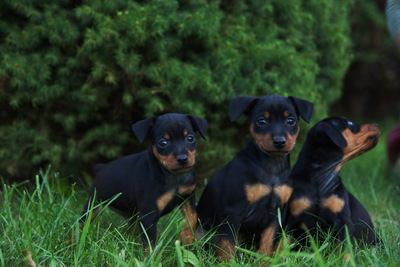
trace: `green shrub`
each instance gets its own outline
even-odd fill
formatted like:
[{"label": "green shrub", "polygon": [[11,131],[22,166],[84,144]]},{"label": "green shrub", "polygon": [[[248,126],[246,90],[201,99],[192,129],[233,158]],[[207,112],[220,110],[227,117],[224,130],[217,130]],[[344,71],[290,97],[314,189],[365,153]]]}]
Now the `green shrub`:
[{"label": "green shrub", "polygon": [[229,122],[229,99],[242,95],[258,96],[270,94],[293,95],[316,103],[315,120],[326,116],[328,104],[337,99],[340,94],[341,81],[351,58],[349,35],[349,1],[310,0],[194,1],[128,1],[124,0],[108,1],[47,1],[9,0],[0,2],[0,111],[0,142],[0,171],[3,176],[28,174],[38,167],[50,163],[62,173],[78,175],[100,161],[106,161],[125,154],[139,151],[145,147],[135,140],[130,130],[131,123],[151,115],[172,112],[186,113],[204,117],[209,120],[209,140],[200,144],[200,176],[208,176],[223,165],[245,141],[246,128],[244,120],[234,123]]}]

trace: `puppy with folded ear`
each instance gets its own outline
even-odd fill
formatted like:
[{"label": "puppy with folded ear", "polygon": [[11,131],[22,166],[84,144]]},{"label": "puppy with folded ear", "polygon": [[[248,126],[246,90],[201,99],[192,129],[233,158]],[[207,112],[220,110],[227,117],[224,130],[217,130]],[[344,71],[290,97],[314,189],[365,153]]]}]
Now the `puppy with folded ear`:
[{"label": "puppy with folded ear", "polygon": [[[194,239],[193,232],[196,227],[197,219],[194,195],[196,181],[194,169],[196,152],[196,131],[205,139],[207,126],[207,120],[192,115],[174,114],[166,114],[161,116],[148,118],[134,124],[131,128],[141,143],[148,139],[149,149],[138,154],[133,154],[96,167],[96,176],[80,221],[80,225],[82,229],[87,218],[87,211],[94,197],[96,203],[108,200],[120,193],[122,194],[111,202],[110,206],[125,217],[130,218],[138,213],[138,220],[141,226],[143,244],[146,252],[148,248],[147,237],[152,246],[156,240],[156,228],[159,218],[181,205],[186,222],[180,234],[185,244],[192,243]],[[92,214],[92,219],[99,213],[97,208]]]},{"label": "puppy with folded ear", "polygon": [[209,230],[216,226],[219,239],[217,245],[217,253],[221,261],[228,261],[232,259],[236,251],[236,245],[256,241],[259,253],[271,255],[276,249],[278,225],[277,210],[283,207],[290,197],[292,189],[286,182],[290,169],[289,154],[293,148],[300,128],[299,123],[300,117],[309,123],[313,110],[313,104],[300,98],[272,95],[261,97],[238,97],[231,100],[231,121],[235,120],[245,113],[248,117],[250,137],[246,146],[234,156],[232,160],[213,176],[206,186],[197,207],[199,217],[204,230]]},{"label": "puppy with folded ear", "polygon": [[345,187],[339,175],[340,170],[348,161],[361,155],[376,146],[379,140],[380,132],[376,124],[367,124],[359,125],[343,118],[328,118],[316,124],[310,129],[297,161],[291,172],[289,178],[293,186],[293,193],[289,202],[289,209],[287,221],[289,232],[296,240],[304,239],[306,231],[315,237],[319,228],[324,231],[331,230],[337,235],[339,241],[343,241],[345,237],[345,228],[347,228],[351,238],[363,242],[374,244],[378,239],[370,216],[365,208]]}]

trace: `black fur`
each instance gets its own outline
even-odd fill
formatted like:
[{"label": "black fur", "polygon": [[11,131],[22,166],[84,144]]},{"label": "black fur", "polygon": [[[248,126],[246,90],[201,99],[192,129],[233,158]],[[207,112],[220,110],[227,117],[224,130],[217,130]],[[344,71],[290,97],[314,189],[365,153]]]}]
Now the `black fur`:
[{"label": "black fur", "polygon": [[[217,227],[217,232],[219,237],[217,253],[222,261],[227,260],[235,253],[235,244],[255,239],[261,240],[259,251],[264,254],[272,250],[273,243],[262,239],[266,234],[269,227],[274,238],[277,230],[277,209],[283,206],[282,198],[275,192],[279,189],[284,189],[286,193],[291,193],[291,188],[285,183],[290,170],[289,155],[299,130],[298,122],[300,115],[305,121],[309,122],[313,111],[313,103],[292,97],[286,97],[273,95],[261,97],[238,97],[231,100],[231,121],[237,120],[243,113],[248,116],[250,127],[251,137],[246,146],[225,166],[213,176],[206,186],[197,207],[200,220],[204,229],[208,230]],[[257,197],[258,188],[264,192]],[[257,193],[253,197],[252,192]]]},{"label": "black fur", "polygon": [[287,224],[290,234],[302,244],[306,244],[306,229],[313,237],[317,236],[317,229],[324,231],[333,230],[340,242],[345,238],[345,226],[347,227],[350,237],[359,241],[373,244],[379,239],[374,232],[374,227],[369,214],[363,206],[346,188],[342,182],[339,173],[342,166],[348,161],[371,149],[379,142],[379,128],[373,124],[358,125],[343,118],[329,118],[318,123],[310,129],[297,161],[289,177],[293,185],[294,191],[290,200]]},{"label": "black fur", "polygon": [[[195,174],[193,168],[195,161],[196,137],[194,132],[199,132],[201,136],[205,138],[207,126],[207,120],[190,115],[176,114],[166,114],[161,116],[148,118],[133,124],[132,129],[140,142],[149,140],[149,149],[140,153],[129,155],[106,164],[97,165],[95,169],[96,177],[90,191],[89,199],[86,204],[80,223],[82,229],[87,218],[87,211],[92,199],[96,196],[95,203],[108,200],[112,198],[119,193],[123,193],[110,203],[111,207],[127,218],[137,218],[141,225],[139,228],[145,230],[152,245],[156,239],[156,227],[158,219],[186,201],[182,207],[189,219],[191,225],[186,225],[182,231],[187,231],[182,235],[187,235],[197,220],[197,215],[195,211],[194,189],[196,184]],[[144,231],[142,237],[143,244],[147,247],[148,243]],[[189,236],[182,236],[192,242],[193,238]]]}]

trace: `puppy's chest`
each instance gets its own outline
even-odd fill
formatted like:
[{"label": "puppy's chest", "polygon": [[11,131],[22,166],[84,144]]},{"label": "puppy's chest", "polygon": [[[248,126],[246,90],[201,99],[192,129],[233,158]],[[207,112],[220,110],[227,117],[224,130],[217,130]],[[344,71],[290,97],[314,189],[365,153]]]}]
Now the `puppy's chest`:
[{"label": "puppy's chest", "polygon": [[333,214],[337,214],[341,212],[345,205],[345,201],[343,197],[336,192],[331,192],[327,193],[325,192],[321,192],[316,188],[311,188],[301,190],[297,190],[295,186],[293,196],[289,204],[289,210],[292,216],[299,216],[305,214],[305,212],[310,213],[317,215],[322,212],[329,211]]},{"label": "puppy's chest", "polygon": [[176,205],[183,201],[183,197],[184,197],[193,193],[196,187],[194,174],[190,173],[185,174],[177,175],[168,175],[164,177],[164,184],[163,184],[160,196],[157,199],[157,207],[159,211],[163,213],[168,211]]},{"label": "puppy's chest", "polygon": [[292,187],[285,183],[265,183],[258,181],[259,182],[245,184],[244,189],[245,196],[248,204],[244,217],[243,224],[243,228],[254,229],[261,226],[262,228],[268,225],[277,213],[278,208],[283,206],[286,202],[287,203],[292,193]]},{"label": "puppy's chest", "polygon": [[263,179],[247,183],[244,186],[244,192],[248,203],[251,204],[262,201],[266,201],[270,202],[272,198],[280,201],[275,204],[277,205],[282,205],[286,203],[289,199],[293,191],[292,187],[286,183],[281,181],[280,177],[272,176],[267,179]]}]

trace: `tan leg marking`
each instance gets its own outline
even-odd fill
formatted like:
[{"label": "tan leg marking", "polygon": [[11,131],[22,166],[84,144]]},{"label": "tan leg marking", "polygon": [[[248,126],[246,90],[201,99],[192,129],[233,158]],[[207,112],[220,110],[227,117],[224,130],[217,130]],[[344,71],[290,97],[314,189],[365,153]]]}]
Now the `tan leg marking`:
[{"label": "tan leg marking", "polygon": [[273,240],[275,236],[276,230],[276,226],[270,226],[268,227],[262,231],[260,243],[258,251],[259,254],[264,254],[270,256],[275,252],[276,248],[273,244]]},{"label": "tan leg marking", "polygon": [[184,217],[185,223],[185,224],[180,233],[180,240],[182,240],[183,244],[190,244],[194,242],[196,229],[197,221],[198,217],[197,214],[192,208],[188,202],[187,202],[182,206],[181,210]]},{"label": "tan leg marking", "polygon": [[[92,212],[91,215],[91,217],[89,219],[90,223],[92,221],[99,215],[100,211],[100,207],[95,208]],[[82,229],[84,228],[85,223],[86,222],[88,218],[86,218],[85,222],[81,222],[79,224],[79,228]]]},{"label": "tan leg marking", "polygon": [[147,244],[143,249],[143,252],[144,256],[147,256],[145,257],[149,256],[151,249]]},{"label": "tan leg marking", "polygon": [[227,239],[224,238],[220,238],[222,239],[218,242],[216,252],[220,262],[227,262],[232,260],[233,259],[236,252],[236,249],[235,244],[231,241]]},{"label": "tan leg marking", "polygon": [[250,185],[245,185],[245,191],[247,200],[249,203],[253,203],[257,201],[264,196],[268,195],[271,191],[271,189],[267,186],[263,184],[259,183],[258,184]]}]

